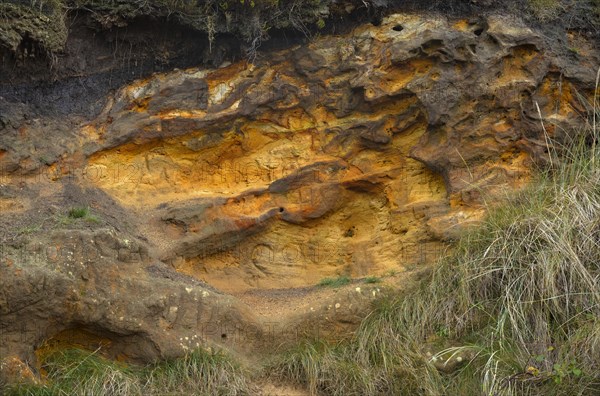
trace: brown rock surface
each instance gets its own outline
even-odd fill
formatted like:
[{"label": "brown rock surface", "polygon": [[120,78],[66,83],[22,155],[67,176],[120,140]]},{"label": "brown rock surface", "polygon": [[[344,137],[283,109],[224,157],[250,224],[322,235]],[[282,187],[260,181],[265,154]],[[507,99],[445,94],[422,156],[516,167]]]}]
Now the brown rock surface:
[{"label": "brown rock surface", "polygon": [[[464,226],[479,220],[488,202],[528,183],[532,164],[543,160],[545,148],[536,101],[552,135],[577,122],[583,107],[578,98],[591,96],[598,56],[592,47],[575,61],[555,55],[543,37],[513,19],[493,17],[477,22],[449,20],[443,17],[398,14],[388,17],[378,26],[364,26],[347,35],[320,37],[310,44],[275,53],[257,64],[237,63],[218,69],[172,71],[132,83],[110,97],[101,116],[74,132],[57,151],[56,159],[39,169],[23,152],[0,152],[3,169],[0,203],[4,222],[0,271],[0,354],[34,362],[34,350],[45,344],[76,339],[78,344],[102,345],[114,357],[142,361],[181,355],[188,348],[215,342],[242,353],[296,339],[306,329],[327,331],[327,337],[351,330],[383,288],[356,283],[334,291],[312,288],[321,278],[348,275],[354,278],[408,271],[432,263]],[[89,206],[96,218],[72,219],[64,216],[70,206]],[[401,285],[408,277],[401,275],[396,283]]]}]

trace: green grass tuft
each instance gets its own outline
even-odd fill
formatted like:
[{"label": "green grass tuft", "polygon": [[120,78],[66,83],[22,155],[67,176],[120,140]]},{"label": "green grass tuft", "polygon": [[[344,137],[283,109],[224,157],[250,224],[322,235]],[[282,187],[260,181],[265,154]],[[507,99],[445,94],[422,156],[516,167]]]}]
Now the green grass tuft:
[{"label": "green grass tuft", "polygon": [[381,282],[381,278],[373,276],[368,277],[364,278],[364,283],[370,284],[379,283]]},{"label": "green grass tuft", "polygon": [[319,281],[318,285],[324,287],[340,287],[348,284],[351,282],[351,278],[345,275],[334,278],[324,278]]},{"label": "green grass tuft", "polygon": [[79,207],[75,208],[71,208],[68,213],[68,217],[69,217],[73,219],[85,218],[85,217],[89,216],[90,213],[89,208],[85,207]]},{"label": "green grass tuft", "polygon": [[100,223],[100,219],[96,216],[92,214],[90,209],[87,207],[74,207],[68,211],[66,216],[58,216],[58,222],[63,225],[69,225],[73,223],[78,220],[84,220],[91,223]]}]

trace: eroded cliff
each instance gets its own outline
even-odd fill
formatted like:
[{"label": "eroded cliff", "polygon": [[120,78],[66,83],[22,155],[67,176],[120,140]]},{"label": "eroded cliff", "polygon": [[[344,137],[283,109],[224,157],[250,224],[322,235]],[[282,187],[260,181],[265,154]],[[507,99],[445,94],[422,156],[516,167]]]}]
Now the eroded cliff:
[{"label": "eroded cliff", "polygon": [[[76,120],[68,134],[51,132],[56,119],[25,120],[2,136],[2,186],[0,202],[4,222],[0,271],[0,356],[35,362],[34,353],[54,344],[75,343],[92,348],[100,345],[112,357],[140,361],[179,356],[197,345],[221,344],[242,353],[261,351],[267,345],[293,340],[306,330],[335,338],[353,329],[385,285],[362,284],[362,277],[383,276],[389,286],[402,287],[418,269],[425,268],[444,253],[455,237],[504,195],[527,184],[534,165],[545,165],[548,137],[564,139],[566,131],[579,123],[592,96],[599,54],[590,42],[575,34],[568,37],[577,52],[567,55],[554,51],[547,37],[512,17],[494,16],[469,20],[433,15],[393,14],[376,26],[364,25],[345,35],[317,37],[308,44],[274,52],[255,62],[225,62],[217,68],[177,70],[144,78],[123,87],[106,99],[103,110],[92,120]],[[355,283],[334,291],[313,287],[321,278],[349,275]],[[78,215],[70,209],[90,208]]]}]

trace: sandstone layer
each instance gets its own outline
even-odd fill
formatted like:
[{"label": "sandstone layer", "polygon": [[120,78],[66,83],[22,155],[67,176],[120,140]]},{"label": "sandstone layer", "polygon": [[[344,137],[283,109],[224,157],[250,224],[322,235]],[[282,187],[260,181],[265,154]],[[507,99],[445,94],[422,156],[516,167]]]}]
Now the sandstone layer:
[{"label": "sandstone layer", "polygon": [[[578,50],[572,57],[558,56],[544,36],[514,20],[498,16],[473,20],[451,20],[445,17],[399,14],[386,17],[379,26],[361,26],[348,35],[320,37],[305,45],[273,53],[256,63],[223,63],[220,68],[178,70],[141,79],[111,95],[99,117],[54,140],[52,159],[40,158],[27,126],[3,137],[1,207],[4,221],[0,270],[0,356],[34,363],[36,350],[71,342],[93,348],[100,345],[114,358],[142,361],[178,356],[197,345],[220,344],[243,354],[295,339],[306,329],[337,336],[354,328],[384,287],[356,283],[327,293],[313,287],[320,279],[345,275],[355,278],[401,274],[391,278],[400,288],[414,270],[432,264],[464,228],[477,221],[494,201],[527,184],[534,164],[545,164],[548,138],[562,138],[580,122],[593,92],[599,53],[587,41],[571,37]],[[70,208],[89,207],[91,215],[68,216]]]}]

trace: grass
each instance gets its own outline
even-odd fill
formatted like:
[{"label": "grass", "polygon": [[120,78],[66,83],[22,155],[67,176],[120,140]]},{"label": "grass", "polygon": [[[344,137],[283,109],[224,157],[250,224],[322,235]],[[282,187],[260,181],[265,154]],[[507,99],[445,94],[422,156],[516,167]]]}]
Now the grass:
[{"label": "grass", "polygon": [[[256,51],[261,42],[269,38],[269,29],[292,29],[310,36],[310,27],[317,29],[323,28],[334,1],[330,0],[313,0],[305,2],[294,0],[255,0],[251,1],[231,0],[206,0],[202,1],[174,0],[139,0],[123,1],[101,0],[9,0],[0,3],[0,43],[17,52],[22,39],[27,38],[34,40],[45,50],[50,53],[60,52],[66,43],[67,33],[67,24],[66,13],[84,10],[106,18],[120,17],[124,20],[133,20],[140,17],[150,16],[156,19],[169,19],[207,35],[208,45],[212,52],[217,34],[230,34],[236,36],[246,45],[248,50]],[[52,18],[52,23],[47,22],[48,18]]]},{"label": "grass", "polygon": [[212,395],[238,395],[247,394],[252,390],[247,372],[236,362],[222,351],[207,351],[199,349],[192,352],[182,358],[161,363],[151,368],[146,377],[145,395],[162,395],[171,394],[180,395],[189,394]]},{"label": "grass", "polygon": [[543,22],[556,21],[560,19],[566,18],[570,19],[569,24],[576,24],[587,21],[591,23],[592,30],[596,30],[600,13],[600,1],[596,0],[527,0],[526,5],[527,11],[540,21]]},{"label": "grass", "polygon": [[546,21],[554,19],[559,15],[560,8],[563,6],[561,0],[528,0],[529,6],[532,11],[536,17],[542,21]]},{"label": "grass", "polygon": [[76,349],[70,349],[50,354],[44,362],[43,368],[47,373],[47,385],[21,385],[6,391],[7,395],[37,396],[48,395],[93,395],[104,396],[113,395],[117,396],[134,395],[141,394],[142,385],[138,380],[135,371],[124,365],[104,359],[95,353]]},{"label": "grass", "polygon": [[59,216],[58,221],[60,224],[67,225],[72,224],[78,220],[84,220],[93,223],[99,223],[100,219],[96,216],[92,214],[90,209],[87,207],[73,207],[67,212],[66,216]]},{"label": "grass", "polygon": [[40,224],[38,225],[31,225],[23,227],[17,230],[17,233],[20,234],[26,235],[28,234],[32,234],[36,232],[41,229],[42,225]]},{"label": "grass", "polygon": [[90,213],[89,208],[85,207],[80,207],[76,208],[71,208],[68,213],[68,217],[75,219],[84,218],[90,215]]},{"label": "grass", "polygon": [[381,278],[373,276],[368,277],[364,278],[364,283],[368,284],[372,284],[379,283],[381,282]]},{"label": "grass", "polygon": [[348,284],[351,282],[351,278],[345,275],[344,275],[333,278],[324,278],[319,281],[318,286],[327,287],[340,287]]},{"label": "grass", "polygon": [[194,350],[182,358],[144,367],[130,366],[103,358],[95,352],[91,352],[78,349],[68,349],[55,352],[46,357],[42,367],[47,373],[46,383],[39,385],[19,385],[3,390],[7,396],[44,396],[91,395],[95,396],[178,395],[190,394],[197,395],[225,395],[229,396],[250,394],[253,390],[249,382],[249,377],[239,364],[221,351]]}]

